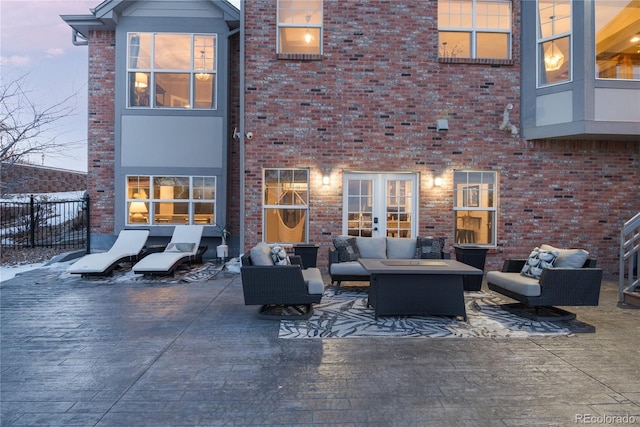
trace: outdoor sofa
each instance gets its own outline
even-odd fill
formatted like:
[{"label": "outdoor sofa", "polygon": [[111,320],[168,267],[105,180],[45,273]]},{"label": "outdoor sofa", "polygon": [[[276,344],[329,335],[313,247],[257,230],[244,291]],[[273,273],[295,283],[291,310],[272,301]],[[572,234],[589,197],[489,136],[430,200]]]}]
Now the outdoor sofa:
[{"label": "outdoor sofa", "polygon": [[420,237],[414,238],[338,236],[333,239],[333,246],[329,250],[329,271],[332,284],[336,284],[338,293],[342,281],[370,281],[370,275],[358,261],[359,258],[380,259],[450,259],[450,254],[444,252],[444,244],[445,238]]},{"label": "outdoor sofa", "polygon": [[280,265],[276,265],[275,256],[271,245],[261,242],[241,257],[241,274],[245,305],[260,305],[259,318],[276,320],[285,319],[307,319],[314,313],[312,304],[320,302],[324,291],[324,282],[320,270],[316,268],[302,268],[300,256],[289,256],[290,263],[285,261]]},{"label": "outdoor sofa", "polygon": [[[537,321],[550,321],[569,320],[575,318],[575,314],[553,306],[598,306],[603,270],[596,267],[596,260],[588,257],[588,252],[581,249],[558,249],[549,245],[543,245],[534,249],[528,259],[511,259],[505,260],[501,271],[488,271],[486,278],[489,289],[518,301],[517,303],[505,304],[501,308],[520,316]],[[548,261],[543,260],[545,256],[549,256]]]}]

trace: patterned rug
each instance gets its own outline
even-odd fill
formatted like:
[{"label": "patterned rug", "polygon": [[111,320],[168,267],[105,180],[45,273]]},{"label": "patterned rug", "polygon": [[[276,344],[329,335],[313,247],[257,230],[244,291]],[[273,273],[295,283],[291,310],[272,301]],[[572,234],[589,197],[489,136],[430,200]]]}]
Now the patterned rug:
[{"label": "patterned rug", "polygon": [[501,309],[499,305],[507,302],[495,294],[483,292],[465,292],[465,302],[468,320],[444,316],[381,316],[375,321],[373,308],[367,307],[367,287],[341,287],[341,292],[336,296],[334,287],[330,287],[325,290],[321,303],[314,305],[314,313],[310,319],[297,321],[280,321],[279,338],[291,339],[379,337],[478,338],[502,338],[568,335],[578,333],[595,332],[595,327],[576,320],[557,322],[538,322],[517,316]]}]

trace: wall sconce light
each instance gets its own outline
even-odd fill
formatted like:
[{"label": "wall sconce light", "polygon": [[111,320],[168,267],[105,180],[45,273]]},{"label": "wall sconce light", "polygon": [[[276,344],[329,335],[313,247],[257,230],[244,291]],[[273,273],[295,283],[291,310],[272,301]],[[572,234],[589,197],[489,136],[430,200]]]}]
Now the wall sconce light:
[{"label": "wall sconce light", "polygon": [[437,119],[436,128],[437,128],[437,132],[441,133],[443,132],[447,132],[449,129],[448,120],[446,119]]},{"label": "wall sconce light", "polygon": [[330,185],[330,171],[328,170],[324,170],[323,173],[322,180],[322,184],[326,186]]},{"label": "wall sconce light", "polygon": [[434,178],[434,186],[439,187],[441,187],[443,183],[443,181],[441,177],[438,177]]}]

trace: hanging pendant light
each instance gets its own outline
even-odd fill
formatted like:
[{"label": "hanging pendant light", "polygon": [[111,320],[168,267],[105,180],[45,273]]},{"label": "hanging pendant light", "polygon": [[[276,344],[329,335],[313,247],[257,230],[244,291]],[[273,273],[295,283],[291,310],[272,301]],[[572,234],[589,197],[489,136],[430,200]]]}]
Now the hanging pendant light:
[{"label": "hanging pendant light", "polygon": [[550,46],[546,50],[544,55],[545,69],[547,71],[555,71],[559,69],[563,65],[564,61],[564,56],[560,50],[555,48],[555,41],[552,40]]},{"label": "hanging pendant light", "polygon": [[205,67],[205,51],[201,49],[200,63],[200,67],[196,68],[201,71],[196,74],[196,78],[201,81],[206,81],[210,78],[210,74],[205,72],[204,73]]}]

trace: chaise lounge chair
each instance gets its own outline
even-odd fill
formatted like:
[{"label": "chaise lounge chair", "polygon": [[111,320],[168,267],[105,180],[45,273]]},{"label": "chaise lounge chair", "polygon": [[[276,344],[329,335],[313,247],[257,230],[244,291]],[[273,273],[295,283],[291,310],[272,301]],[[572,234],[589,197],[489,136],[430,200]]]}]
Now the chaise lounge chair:
[{"label": "chaise lounge chair", "polygon": [[174,230],[171,240],[163,252],[157,253],[153,253],[147,256],[133,266],[133,272],[137,274],[152,275],[172,275],[177,267],[182,264],[188,262],[192,262],[201,257],[206,247],[199,247],[203,232],[204,226],[200,225],[177,225]]},{"label": "chaise lounge chair", "polygon": [[149,230],[122,230],[111,248],[106,252],[89,254],[82,257],[68,268],[67,271],[72,274],[93,275],[97,276],[106,275],[110,275],[117,266],[124,262],[135,262],[140,258],[141,252],[145,244],[149,234]]}]

